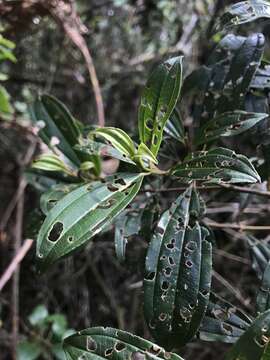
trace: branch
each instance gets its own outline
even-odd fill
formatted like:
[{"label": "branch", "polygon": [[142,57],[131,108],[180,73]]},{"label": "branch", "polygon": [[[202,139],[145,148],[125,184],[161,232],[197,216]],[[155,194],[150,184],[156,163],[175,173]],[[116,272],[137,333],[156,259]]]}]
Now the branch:
[{"label": "branch", "polygon": [[264,226],[251,225],[247,225],[240,223],[239,224],[233,223],[218,223],[214,221],[207,219],[203,222],[208,226],[213,228],[226,229],[233,229],[243,231],[269,231],[270,229],[270,225]]},{"label": "branch", "polygon": [[30,249],[33,243],[33,239],[27,239],[20,248],[17,252],[15,256],[3,274],[0,279],[0,293],[4,287],[8,281],[9,281],[13,274],[16,270],[19,264],[23,259],[27,253]]}]

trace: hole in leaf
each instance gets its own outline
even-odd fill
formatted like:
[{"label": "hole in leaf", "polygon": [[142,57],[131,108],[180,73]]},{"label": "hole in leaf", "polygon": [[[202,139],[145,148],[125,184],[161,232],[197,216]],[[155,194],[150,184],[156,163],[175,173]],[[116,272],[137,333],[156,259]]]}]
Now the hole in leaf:
[{"label": "hole in leaf", "polygon": [[118,342],[117,342],[115,346],[115,350],[119,352],[125,349],[126,347],[124,343]]},{"label": "hole in leaf", "polygon": [[126,184],[125,180],[122,178],[120,178],[114,181],[115,184],[119,184],[125,186]]},{"label": "hole in leaf", "polygon": [[106,349],[104,353],[105,357],[107,357],[111,355],[112,355],[113,351],[113,348],[109,348],[107,349]]},{"label": "hole in leaf", "polygon": [[92,337],[88,336],[86,340],[86,347],[88,351],[95,351],[97,348],[97,344],[96,342]]},{"label": "hole in leaf", "polygon": [[167,316],[167,314],[163,313],[162,312],[159,316],[159,320],[163,322],[164,321],[166,320]]},{"label": "hole in leaf", "polygon": [[161,285],[161,289],[165,291],[169,289],[169,282],[167,281],[163,281]]},{"label": "hole in leaf", "polygon": [[118,187],[117,187],[112,184],[107,184],[107,189],[112,192],[118,191],[119,190]]},{"label": "hole in leaf", "polygon": [[169,264],[173,266],[174,265],[175,265],[174,259],[170,256],[169,255],[168,260]]},{"label": "hole in leaf", "polygon": [[150,281],[154,280],[156,273],[154,272],[149,272],[151,273],[146,274],[145,279],[148,280],[152,280]]},{"label": "hole in leaf", "polygon": [[63,223],[58,221],[58,222],[55,223],[50,231],[48,236],[48,240],[53,241],[51,242],[56,242],[59,238],[63,230]]},{"label": "hole in leaf", "polygon": [[166,267],[164,270],[164,272],[166,276],[170,276],[172,272],[172,269],[170,267]]},{"label": "hole in leaf", "polygon": [[74,239],[74,237],[73,236],[69,236],[68,238],[68,242],[72,243]]},{"label": "hole in leaf", "polygon": [[233,333],[233,329],[232,326],[229,325],[225,323],[222,323],[221,325],[226,334],[231,335]]},{"label": "hole in leaf", "polygon": [[185,263],[186,267],[191,268],[192,268],[193,264],[191,260],[187,260]]},{"label": "hole in leaf", "polygon": [[155,355],[158,356],[162,350],[162,348],[157,345],[153,344],[147,351],[150,353]]}]

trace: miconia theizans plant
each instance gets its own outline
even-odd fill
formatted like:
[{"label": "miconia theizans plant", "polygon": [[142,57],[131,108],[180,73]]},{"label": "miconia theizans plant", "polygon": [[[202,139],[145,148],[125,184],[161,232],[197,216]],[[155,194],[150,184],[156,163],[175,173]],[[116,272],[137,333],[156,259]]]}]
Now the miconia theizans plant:
[{"label": "miconia theizans plant", "polygon": [[[228,360],[249,360],[270,359],[270,317],[270,248],[268,243],[261,244],[252,234],[246,234],[246,243],[250,248],[254,268],[262,285],[257,293],[257,314],[247,314],[216,294],[211,283],[213,258],[212,250],[215,246],[213,223],[205,215],[206,205],[201,191],[226,191],[226,188],[248,193],[254,191],[248,185],[270,180],[270,173],[268,108],[264,100],[269,96],[270,68],[264,56],[265,39],[261,33],[244,36],[221,33],[238,25],[260,18],[270,18],[270,4],[265,1],[244,1],[231,6],[218,22],[220,40],[210,55],[205,65],[183,78],[183,57],[175,57],[160,64],[152,72],[142,93],[138,111],[138,130],[129,135],[121,129],[112,127],[87,127],[74,118],[60,101],[46,94],[39,97],[32,106],[32,117],[41,139],[47,146],[48,152],[38,156],[26,173],[27,179],[41,191],[40,207],[42,211],[43,223],[39,230],[36,246],[37,267],[42,273],[56,262],[85,246],[98,234],[114,230],[116,255],[120,262],[125,262],[127,242],[130,236],[139,235],[148,245],[144,261],[143,300],[144,316],[150,332],[156,344],[123,331],[110,328],[95,327],[80,331],[65,339],[63,346],[67,359],[97,359],[104,358],[140,360],[148,359],[181,360],[180,356],[169,351],[181,352],[184,345],[195,340],[235,343],[227,355]],[[250,158],[229,147],[227,139],[241,134],[247,131],[260,131],[262,142],[253,144],[261,151]],[[117,170],[107,174],[103,167],[107,157],[115,159]],[[193,131],[186,132],[186,112],[193,121]],[[169,194],[165,202],[159,202],[159,196],[163,191]]]}]

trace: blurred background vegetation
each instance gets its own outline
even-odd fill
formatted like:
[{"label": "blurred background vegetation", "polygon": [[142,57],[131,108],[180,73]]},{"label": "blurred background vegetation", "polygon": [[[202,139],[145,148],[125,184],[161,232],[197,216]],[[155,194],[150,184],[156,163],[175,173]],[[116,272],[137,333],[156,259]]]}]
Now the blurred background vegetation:
[{"label": "blurred background vegetation", "polygon": [[[39,93],[50,93],[62,100],[76,117],[87,125],[97,124],[99,120],[93,87],[88,73],[89,67],[83,53],[83,43],[89,49],[99,83],[103,102],[106,124],[116,126],[132,133],[137,128],[137,108],[141,90],[151,69],[163,59],[176,54],[184,54],[184,75],[205,62],[210,50],[220,38],[219,34],[211,38],[211,33],[217,17],[231,1],[221,0],[91,0],[63,1],[1,0],[0,5],[0,24],[1,28],[0,47],[0,208],[0,274],[4,271],[25,238],[35,236],[29,232],[35,222],[35,211],[39,203],[39,193],[24,182],[23,172],[40,148],[33,146],[33,129],[29,115],[28,106]],[[120,264],[114,256],[113,233],[105,233],[77,255],[59,263],[45,275],[39,277],[35,271],[33,245],[13,278],[0,293],[0,359],[44,359],[63,358],[58,346],[63,334],[73,328],[79,329],[96,325],[114,326],[150,338],[141,311],[142,254],[147,246],[143,239],[135,238],[128,244],[128,258],[126,264]],[[250,270],[247,249],[235,234],[218,233],[220,245],[226,244],[218,254],[214,269],[220,274],[216,279],[216,287],[226,294],[227,299],[250,309],[250,301],[256,290],[256,277]],[[196,342],[188,345],[181,353],[186,359],[216,359],[224,345],[206,344]],[[226,242],[226,236],[234,235],[234,241]],[[263,25],[261,29],[267,38],[268,28]],[[190,119],[186,116],[184,125],[189,126]],[[233,248],[236,256],[227,256]],[[229,280],[224,286],[224,273]],[[19,342],[19,351],[16,356],[16,346]],[[246,32],[254,25],[248,25]],[[163,201],[171,201],[168,196]]]}]

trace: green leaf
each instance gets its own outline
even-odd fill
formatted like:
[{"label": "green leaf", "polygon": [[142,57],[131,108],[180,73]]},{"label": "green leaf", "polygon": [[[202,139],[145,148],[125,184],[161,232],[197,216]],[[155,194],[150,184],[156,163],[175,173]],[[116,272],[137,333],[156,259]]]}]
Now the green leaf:
[{"label": "green leaf", "polygon": [[107,177],[103,182],[97,181],[90,184],[85,184],[72,191],[57,202],[57,203],[48,214],[40,230],[37,241],[37,259],[39,268],[43,270],[60,258],[69,254],[86,244],[91,238],[111,223],[116,216],[129,204],[136,195],[140,188],[143,178],[143,174],[123,173],[118,173],[113,176]]},{"label": "green leaf", "polygon": [[105,127],[103,128],[97,128],[93,133],[102,137],[111,143],[117,150],[121,152],[128,157],[132,159],[135,154],[135,148],[134,144],[132,140],[127,133],[122,130],[118,128],[110,127]]},{"label": "green leaf", "polygon": [[164,132],[170,137],[180,142],[181,143],[185,143],[185,132],[183,122],[178,111],[175,108],[170,117],[167,121],[164,128]]},{"label": "green leaf", "polygon": [[218,29],[229,28],[236,25],[240,25],[249,22],[254,21],[261,18],[270,18],[270,5],[268,1],[256,0],[252,0],[246,1],[239,2],[228,7],[226,11],[220,19]]},{"label": "green leaf", "polygon": [[262,280],[262,283],[257,295],[256,302],[256,308],[258,313],[262,313],[270,309],[270,261],[269,261],[265,269]]},{"label": "green leaf", "polygon": [[63,161],[57,155],[53,154],[43,154],[38,157],[38,158],[34,160],[31,166],[32,168],[37,169],[48,171],[56,171],[63,172],[69,174],[71,173],[71,169],[69,169]]},{"label": "green leaf", "polygon": [[124,331],[106,327],[95,327],[83,330],[69,337],[64,339],[64,350],[69,360],[76,360],[83,357],[85,360],[113,358],[115,360],[124,360],[128,359],[135,360],[168,360],[183,360],[180,356],[174,353],[169,353],[159,346],[149,341]]},{"label": "green leaf", "polygon": [[175,107],[180,94],[180,91],[182,79],[182,57],[176,57],[166,61],[160,65],[152,72],[143,92],[139,109],[139,128],[140,140],[149,147],[154,156],[157,156],[160,145],[162,141],[164,127],[167,121]]},{"label": "green leaf", "polygon": [[0,84],[0,112],[4,113],[5,114],[11,114],[13,111],[12,107],[10,103],[10,96],[6,89],[2,86]]},{"label": "green leaf", "polygon": [[254,236],[249,235],[247,238],[250,248],[252,260],[252,268],[256,271],[258,278],[262,280],[265,270],[270,260],[270,249],[269,242],[264,241],[264,242],[255,238]]},{"label": "green leaf", "polygon": [[107,144],[102,143],[88,139],[84,139],[80,141],[80,144],[77,144],[74,148],[79,151],[87,154],[92,155],[96,154],[100,156],[108,156],[128,163],[135,164],[135,162],[130,159],[126,154]]},{"label": "green leaf", "polygon": [[268,344],[270,335],[270,310],[269,310],[259,316],[234,345],[225,358],[227,360],[239,360],[237,359],[246,360],[260,360]]},{"label": "green leaf", "polygon": [[47,308],[43,305],[40,305],[36,307],[29,316],[28,319],[31,325],[34,326],[43,325],[45,321],[48,316],[48,312]]},{"label": "green leaf", "polygon": [[268,114],[260,113],[251,113],[243,111],[236,111],[232,112],[228,112],[224,113],[205,123],[199,130],[193,142],[197,145],[204,144],[211,141],[219,139],[221,137],[225,137],[238,135],[254,126],[259,122],[269,116]]},{"label": "green leaf", "polygon": [[42,354],[43,350],[39,343],[35,342],[25,341],[23,341],[19,343],[16,350],[17,354],[17,360],[33,360],[38,359],[41,354]]},{"label": "green leaf", "polygon": [[212,248],[211,243],[204,239],[209,232],[198,224],[202,212],[200,199],[192,186],[185,191],[161,217],[149,246],[146,258],[144,285],[144,311],[146,320],[153,337],[163,346],[168,349],[183,346],[194,337],[197,332],[208,305],[211,281],[212,257]]},{"label": "green leaf", "polygon": [[115,222],[115,235],[114,239],[115,243],[115,250],[117,258],[121,262],[125,262],[125,256],[126,246],[128,242],[128,238],[133,235],[135,235],[139,233],[141,222],[141,213],[134,213],[132,211],[122,212]]},{"label": "green leaf", "polygon": [[247,330],[251,323],[251,319],[239,309],[215,294],[211,293],[209,302],[207,310],[204,318],[201,324],[198,335],[199,339],[206,341],[219,341],[227,343],[232,343],[236,342],[243,333]]},{"label": "green leaf", "polygon": [[260,182],[260,177],[252,164],[245,156],[237,154],[231,150],[223,148],[216,148],[208,151],[202,151],[196,152],[184,160],[182,164],[177,165],[172,171],[172,174],[184,181],[198,180],[202,180],[208,183],[218,183],[222,182],[227,183],[253,183]]},{"label": "green leaf", "polygon": [[143,143],[141,143],[138,148],[137,152],[134,158],[137,159],[138,159],[143,162],[143,167],[150,168],[151,162],[155,164],[158,164],[158,161],[155,156],[147,146]]},{"label": "green leaf", "polygon": [[31,113],[33,121],[42,127],[38,134],[44,142],[44,143],[51,147],[51,141],[54,137],[59,142],[56,146],[71,162],[78,166],[80,163],[78,156],[73,148],[77,143],[80,132],[75,120],[68,110],[60,101],[53,97],[48,95],[43,95],[35,101],[31,110]]},{"label": "green leaf", "polygon": [[61,340],[63,336],[67,329],[67,322],[66,317],[62,314],[55,314],[48,316],[47,321],[49,323],[51,323],[51,328],[54,335],[55,335]]}]

